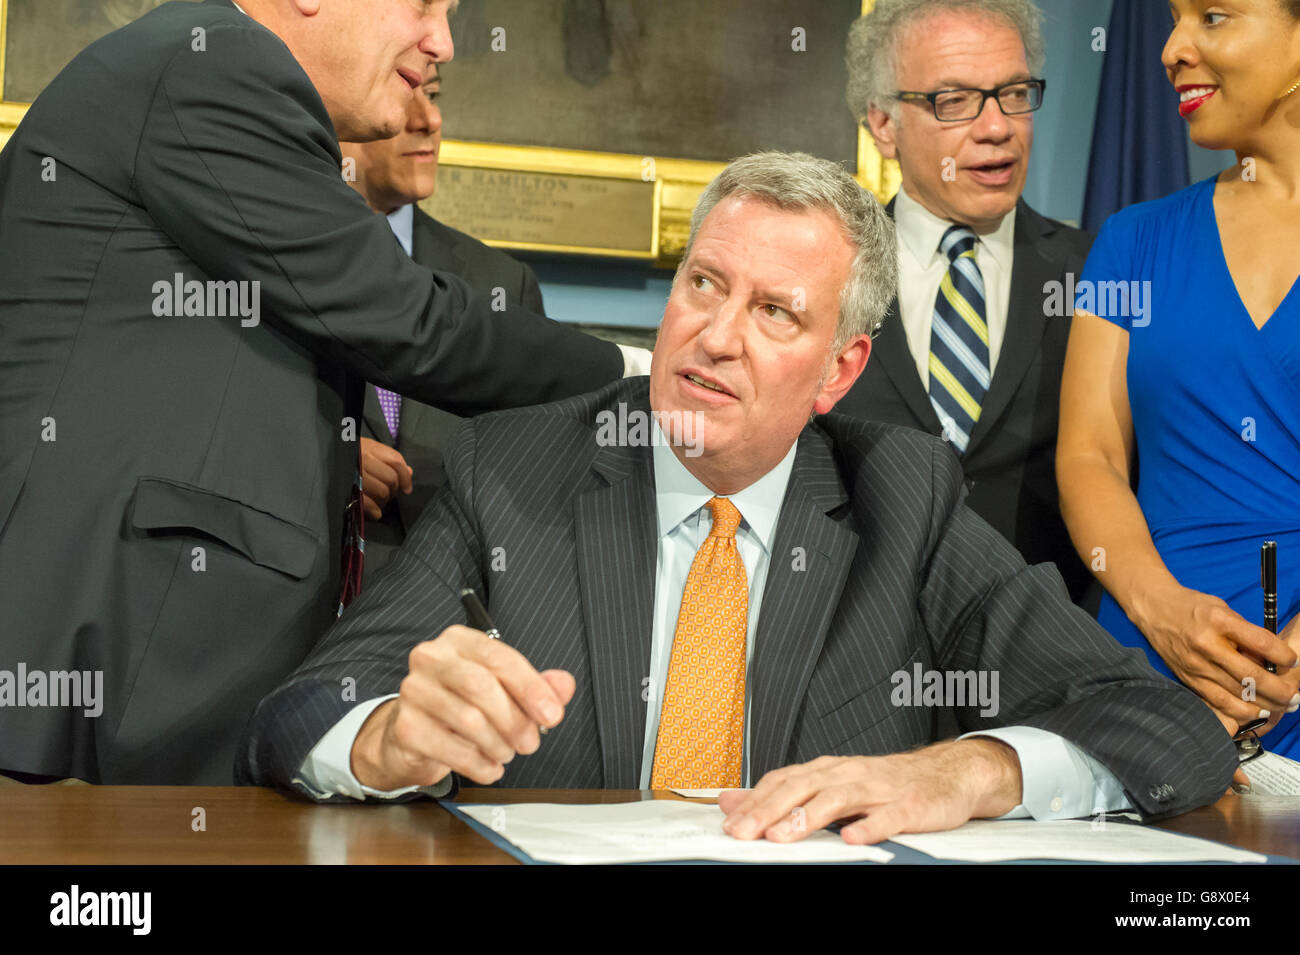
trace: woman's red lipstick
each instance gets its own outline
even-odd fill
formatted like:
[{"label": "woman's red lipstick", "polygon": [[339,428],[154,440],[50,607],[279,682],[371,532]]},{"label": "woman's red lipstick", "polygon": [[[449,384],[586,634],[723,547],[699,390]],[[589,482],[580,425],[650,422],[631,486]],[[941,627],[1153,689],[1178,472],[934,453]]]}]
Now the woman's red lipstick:
[{"label": "woman's red lipstick", "polygon": [[1217,91],[1217,87],[1202,84],[1196,85],[1190,84],[1176,87],[1180,97],[1179,112],[1181,117],[1185,119],[1207,102]]}]

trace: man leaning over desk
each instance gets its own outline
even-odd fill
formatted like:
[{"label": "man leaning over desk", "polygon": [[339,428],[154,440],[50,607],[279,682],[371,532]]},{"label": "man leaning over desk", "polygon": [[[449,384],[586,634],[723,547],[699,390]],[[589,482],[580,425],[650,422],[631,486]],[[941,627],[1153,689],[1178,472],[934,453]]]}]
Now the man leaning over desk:
[{"label": "man leaning over desk", "polygon": [[[510,787],[755,789],[722,796],[728,833],[790,841],[840,818],[863,817],[842,829],[846,842],[867,842],[1013,813],[1045,820],[1132,806],[1147,818],[1182,812],[1220,797],[1237,765],[1233,746],[1218,720],[1190,692],[1155,675],[1140,654],[1120,647],[1070,601],[1054,566],[1027,566],[1015,549],[965,506],[960,465],[940,440],[913,430],[826,413],[857,379],[894,290],[897,257],[892,222],[840,166],[801,154],[764,153],[734,161],[703,193],[664,316],[650,374],[559,403],[479,417],[465,426],[447,457],[449,483],[413,529],[399,554],[291,677],[259,706],[240,751],[241,780],[290,788],[322,800],[450,793],[459,778]],[[916,669],[997,675],[994,705],[968,699],[955,710],[965,737],[936,743],[936,710],[898,693]],[[482,594],[503,641],[464,626],[460,591],[468,586]],[[665,424],[637,428],[653,410]]]}]

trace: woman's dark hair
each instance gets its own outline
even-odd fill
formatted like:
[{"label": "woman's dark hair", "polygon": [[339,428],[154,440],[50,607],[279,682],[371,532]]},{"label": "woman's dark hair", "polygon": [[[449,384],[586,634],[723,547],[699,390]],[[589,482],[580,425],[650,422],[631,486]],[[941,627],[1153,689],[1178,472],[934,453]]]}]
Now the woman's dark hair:
[{"label": "woman's dark hair", "polygon": [[1280,0],[1285,10],[1290,14],[1293,19],[1300,20],[1300,0]]}]

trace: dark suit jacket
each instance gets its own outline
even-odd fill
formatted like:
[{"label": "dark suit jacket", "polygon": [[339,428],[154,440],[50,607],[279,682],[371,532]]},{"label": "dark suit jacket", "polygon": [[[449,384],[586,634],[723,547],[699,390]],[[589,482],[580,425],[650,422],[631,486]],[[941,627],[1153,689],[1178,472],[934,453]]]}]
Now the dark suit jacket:
[{"label": "dark suit jacket", "polygon": [[[752,776],[823,755],[888,754],[935,740],[935,711],[891,705],[892,675],[918,664],[928,670],[997,670],[1001,707],[996,717],[980,717],[978,704],[956,709],[965,731],[1015,724],[1044,728],[1078,745],[1113,771],[1142,812],[1153,816],[1185,810],[1221,797],[1236,766],[1235,748],[1212,713],[1191,692],[1153,672],[1140,652],[1121,647],[1069,599],[1053,566],[1028,567],[1012,547],[962,503],[965,488],[954,457],[939,441],[912,430],[832,414],[803,430],[777,528],[748,677],[752,691]],[[502,634],[538,668],[566,668],[578,685],[563,722],[545,738],[539,752],[509,762],[500,786],[636,788],[647,713],[641,690],[650,660],[657,538],[651,448],[598,446],[595,434],[601,409],[648,409],[648,379],[636,377],[552,406],[481,416],[465,426],[447,458],[449,483],[414,529],[396,558],[284,685],[259,706],[242,748],[241,779],[288,787],[308,751],[353,704],[340,698],[344,677],[356,679],[356,702],[397,692],[413,646],[466,619],[457,600],[461,586],[478,588]]]},{"label": "dark suit jacket", "polygon": [[[410,495],[398,493],[385,509],[382,521],[366,520],[365,578],[367,582],[390,560],[436,491],[446,483],[443,455],[465,418],[411,399],[403,399],[397,439],[391,434],[373,385],[367,385],[362,434],[398,450],[413,470],[413,489]],[[418,208],[413,209],[412,260],[428,268],[457,275],[481,294],[490,297],[494,288],[504,288],[507,302],[544,315],[542,295],[536,277],[526,264],[430,217]],[[567,361],[566,354],[532,355],[535,361],[559,365]]]},{"label": "dark suit jacket", "polygon": [[[620,377],[624,363],[617,349],[520,310],[499,313],[460,279],[416,265],[398,247],[388,226],[343,182],[336,133],[319,95],[283,42],[227,2],[169,3],[85,49],[37,98],[0,157],[0,605],[0,668],[103,671],[104,710],[96,720],[71,707],[0,707],[0,768],[111,783],[229,783],[237,738],[255,703],[301,660],[335,615],[345,506],[355,473],[365,380],[462,413],[555,399]],[[156,285],[179,276],[185,281],[222,281],[260,283],[257,325],[229,317],[162,317]],[[566,363],[538,363],[534,354],[564,350]]]},{"label": "dark suit jacket", "polygon": [[[1029,563],[1055,562],[1060,570],[1073,599],[1095,612],[1099,590],[1072,545],[1059,510],[1054,461],[1062,369],[1070,324],[1068,317],[1046,317],[1044,284],[1081,273],[1093,236],[1037,214],[1021,200],[1016,209],[1012,274],[1005,336],[991,384],[965,454],[959,457],[969,492],[968,506],[1011,541]],[[834,410],[872,420],[903,425],[939,435],[943,429],[917,371],[894,300],[864,372]]]}]

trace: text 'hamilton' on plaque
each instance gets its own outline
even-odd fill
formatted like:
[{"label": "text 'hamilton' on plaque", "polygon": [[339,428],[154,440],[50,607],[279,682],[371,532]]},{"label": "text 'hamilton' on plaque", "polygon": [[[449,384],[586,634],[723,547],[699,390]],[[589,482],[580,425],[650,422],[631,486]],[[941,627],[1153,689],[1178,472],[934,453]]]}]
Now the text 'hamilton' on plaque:
[{"label": "text 'hamilton' on plaque", "polygon": [[420,203],[421,208],[439,221],[482,240],[504,244],[600,254],[648,257],[654,253],[654,182],[574,175],[532,173],[448,165],[440,170],[436,194]]}]

